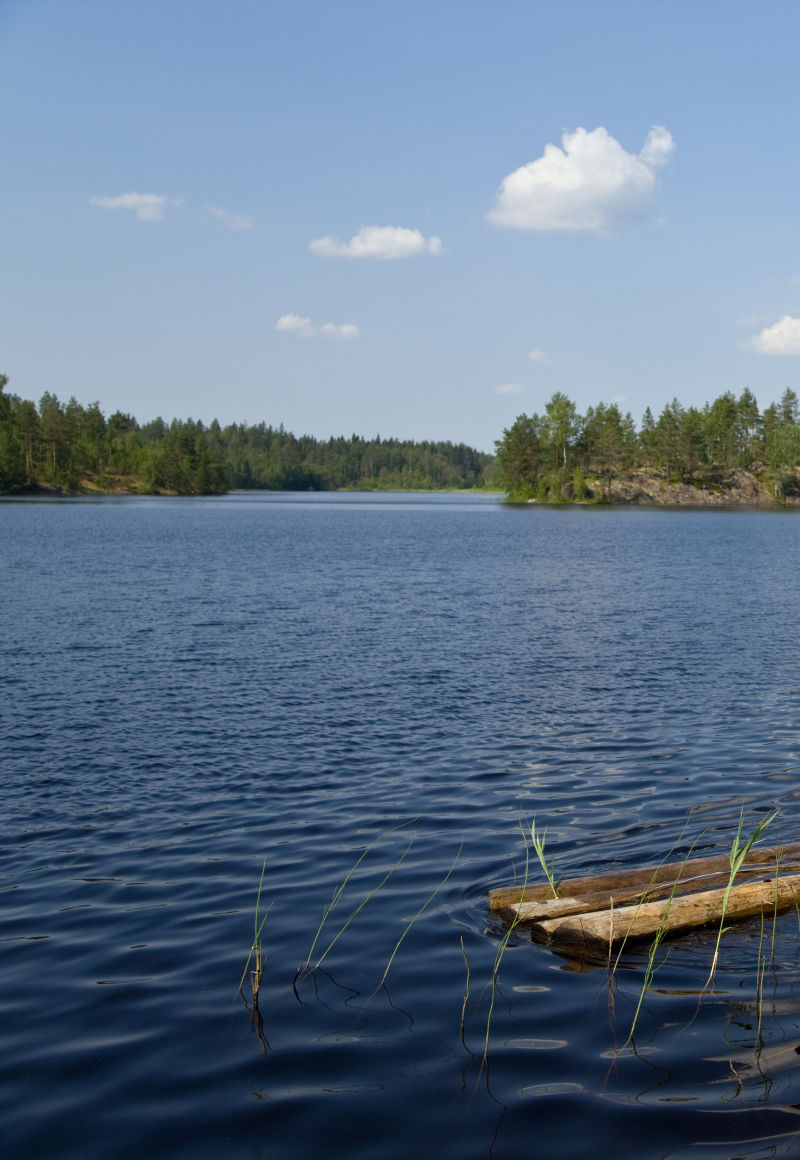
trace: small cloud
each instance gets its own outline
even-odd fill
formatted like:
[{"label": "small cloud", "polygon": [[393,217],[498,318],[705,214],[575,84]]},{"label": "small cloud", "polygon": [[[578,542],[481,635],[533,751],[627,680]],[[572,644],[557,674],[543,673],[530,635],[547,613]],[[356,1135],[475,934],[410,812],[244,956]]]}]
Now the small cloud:
[{"label": "small cloud", "polygon": [[310,319],[293,313],[288,313],[279,317],[274,328],[278,331],[288,332],[307,337],[313,336],[315,329]]},{"label": "small cloud", "polygon": [[762,320],[760,315],[756,314],[743,317],[737,320],[736,326],[755,326]]},{"label": "small cloud", "polygon": [[314,239],[309,244],[309,250],[313,253],[326,257],[369,258],[389,260],[414,256],[423,253],[437,255],[442,252],[441,238],[434,236],[426,239],[420,231],[401,227],[362,226],[358,233],[347,242],[331,236]]},{"label": "small cloud", "polygon": [[618,405],[623,403],[627,397],[623,394],[619,394],[614,396],[612,400],[613,403]]},{"label": "small cloud", "polygon": [[291,333],[299,337],[305,337],[312,338],[320,336],[327,338],[342,339],[347,340],[360,337],[360,332],[357,326],[350,324],[336,325],[328,322],[319,327],[315,326],[309,318],[292,313],[287,313],[279,318],[275,325],[275,331]]},{"label": "small cloud", "polygon": [[653,126],[639,155],[640,160],[651,169],[660,167],[668,162],[675,149],[674,141],[668,130],[663,126]]},{"label": "small cloud", "polygon": [[131,193],[126,193],[114,197],[94,196],[90,198],[88,204],[109,210],[127,210],[133,212],[137,219],[151,223],[157,223],[162,221],[169,206],[176,206],[180,204],[179,200],[171,199],[164,195]]},{"label": "small cloud", "polygon": [[325,323],[320,329],[321,334],[325,337],[330,338],[347,340],[359,337],[360,332],[357,326],[350,324],[337,325],[330,323]]},{"label": "small cloud", "polygon": [[541,364],[548,364],[550,360],[546,353],[537,347],[536,349],[531,350],[528,354],[528,358],[532,361]]},{"label": "small cloud", "polygon": [[232,214],[220,208],[208,205],[207,208],[211,214],[224,222],[228,229],[235,231],[244,231],[253,228],[253,220],[249,216]]},{"label": "small cloud", "polygon": [[791,287],[795,289],[800,288],[800,275],[793,275],[789,277],[788,282]]},{"label": "small cloud", "polygon": [[800,356],[800,319],[785,314],[780,320],[771,326],[763,329],[757,334],[738,345],[758,353],[770,355],[785,355]]},{"label": "small cloud", "polygon": [[654,199],[656,187],[655,170],[667,162],[675,148],[672,136],[664,126],[653,126],[639,155],[628,153],[602,126],[590,132],[582,128],[562,134],[562,148],[547,143],[542,156],[509,174],[502,182],[495,207],[486,216],[495,223],[521,229],[604,232],[625,221],[642,216]]},{"label": "small cloud", "polygon": [[495,393],[502,395],[521,394],[525,391],[522,385],[514,383],[505,383],[494,388]]}]

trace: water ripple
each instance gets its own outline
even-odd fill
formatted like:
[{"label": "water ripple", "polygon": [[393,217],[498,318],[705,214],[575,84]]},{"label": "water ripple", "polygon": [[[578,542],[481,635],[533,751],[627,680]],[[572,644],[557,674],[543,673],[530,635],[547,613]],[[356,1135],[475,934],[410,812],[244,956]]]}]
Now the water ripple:
[{"label": "water ripple", "polygon": [[[517,931],[493,976],[504,929],[486,910],[487,890],[525,872],[520,818],[537,817],[559,877],[658,861],[669,853],[724,851],[744,809],[748,822],[779,806],[774,841],[797,840],[800,694],[794,588],[800,562],[800,521],[757,513],[511,510],[473,497],[260,496],[213,500],[1,505],[4,822],[1,838],[0,1101],[9,1157],[58,1156],[131,1158],[304,1157],[317,1148],[354,1160],[407,1155],[510,1158],[531,1147],[566,1158],[593,1156],[604,1137],[620,1158],[796,1156],[796,1046],[800,1040],[800,966],[796,914],[777,919],[759,992],[756,974],[765,943],[758,922],[727,932],[713,993],[704,991],[715,934],[704,929],[671,944],[642,1006],[634,1045],[627,1042],[648,956],[630,949],[612,973],[559,958]],[[251,943],[258,877],[264,857],[265,959],[258,1023],[236,993]],[[298,977],[321,923],[318,970]]]}]

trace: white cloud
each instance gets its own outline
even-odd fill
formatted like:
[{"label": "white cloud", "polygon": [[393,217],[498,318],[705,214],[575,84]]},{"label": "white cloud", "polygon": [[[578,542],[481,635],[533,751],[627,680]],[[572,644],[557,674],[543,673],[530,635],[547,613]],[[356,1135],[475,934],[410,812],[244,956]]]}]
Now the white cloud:
[{"label": "white cloud", "polygon": [[393,259],[410,257],[423,253],[435,255],[442,252],[441,238],[434,236],[426,239],[420,231],[401,227],[363,226],[347,243],[329,235],[309,242],[309,250],[313,253],[326,257]]},{"label": "white cloud", "polygon": [[495,393],[503,395],[517,394],[521,394],[525,391],[522,385],[514,383],[506,383],[495,387]]},{"label": "white cloud", "polygon": [[321,327],[315,326],[309,318],[292,313],[287,313],[278,319],[275,326],[276,331],[291,333],[299,337],[321,337],[347,340],[360,337],[360,330],[353,324],[346,324],[338,325],[330,323],[324,323]]},{"label": "white cloud", "polygon": [[547,364],[550,360],[546,353],[537,347],[529,352],[528,357],[531,361],[542,364]]},{"label": "white cloud", "polygon": [[762,319],[762,315],[755,314],[738,319],[736,325],[741,326],[753,326],[758,324]]},{"label": "white cloud", "polygon": [[628,153],[602,126],[589,132],[582,128],[562,134],[563,149],[548,143],[542,156],[511,173],[502,182],[495,207],[487,214],[490,220],[499,224],[528,230],[604,231],[629,219],[641,216],[653,201],[656,187],[655,169],[666,163],[674,150],[672,135],[663,126],[653,126],[639,155]]},{"label": "white cloud", "polygon": [[618,394],[613,397],[612,402],[617,405],[621,404],[625,401],[626,397],[624,394]]},{"label": "white cloud", "polygon": [[670,159],[675,147],[674,141],[668,130],[663,126],[653,126],[639,155],[642,162],[650,168],[657,168],[667,163]]},{"label": "white cloud", "polygon": [[180,204],[179,200],[171,199],[164,195],[131,193],[126,193],[114,197],[94,196],[89,199],[89,204],[110,210],[131,210],[139,220],[152,223],[157,223],[162,221],[168,206],[176,206]]},{"label": "white cloud", "polygon": [[330,323],[325,323],[321,328],[321,333],[324,337],[331,338],[349,340],[360,336],[360,332],[357,326],[350,324],[337,325]]},{"label": "white cloud", "polygon": [[209,205],[207,207],[210,213],[225,223],[228,229],[235,231],[242,231],[251,229],[253,225],[252,219],[249,216],[232,214],[220,208]]},{"label": "white cloud", "polygon": [[315,329],[310,318],[300,316],[293,313],[288,313],[279,317],[274,328],[278,331],[290,332],[305,337],[310,337],[314,335]]},{"label": "white cloud", "polygon": [[800,356],[800,319],[785,314],[780,320],[771,326],[763,329],[748,340],[739,344],[758,353],[772,355],[787,355]]}]

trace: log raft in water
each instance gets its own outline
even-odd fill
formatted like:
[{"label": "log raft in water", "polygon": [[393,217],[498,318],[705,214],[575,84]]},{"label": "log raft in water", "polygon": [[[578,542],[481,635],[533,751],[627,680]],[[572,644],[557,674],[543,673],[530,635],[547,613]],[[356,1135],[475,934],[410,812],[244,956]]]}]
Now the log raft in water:
[{"label": "log raft in water", "polygon": [[[566,881],[558,885],[558,898],[553,898],[550,886],[506,887],[490,892],[490,906],[512,922],[530,926],[533,936],[560,948],[595,952],[625,941],[642,941],[658,933],[673,935],[710,923],[719,922],[730,873],[729,854],[682,861]],[[800,905],[800,842],[791,845],[751,849],[729,892],[725,912],[725,920],[740,919]]]},{"label": "log raft in water", "polygon": [[[531,933],[556,946],[602,952],[623,941],[635,942],[653,938],[660,929],[664,935],[677,935],[712,922],[717,923],[722,916],[725,887],[646,903],[535,921]],[[800,904],[800,873],[746,882],[732,888],[728,894],[724,917],[726,922],[784,910]]]}]

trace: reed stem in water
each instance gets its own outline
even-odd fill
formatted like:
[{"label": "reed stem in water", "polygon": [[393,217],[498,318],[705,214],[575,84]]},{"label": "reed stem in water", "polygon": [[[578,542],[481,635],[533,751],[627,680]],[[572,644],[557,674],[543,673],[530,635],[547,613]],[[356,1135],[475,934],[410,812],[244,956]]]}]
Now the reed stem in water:
[{"label": "reed stem in water", "polygon": [[721,939],[725,929],[724,922],[729,894],[733,886],[735,877],[753,846],[759,841],[764,832],[778,814],[778,809],[761,819],[750,838],[745,842],[741,842],[744,817],[744,810],[742,806],[738,827],[732,843],[729,857],[730,867],[730,873],[723,897],[720,920],[711,967],[705,986],[709,988],[714,976],[718,960]]},{"label": "reed stem in water", "polygon": [[[308,973],[315,968],[311,965],[316,946],[326,922],[329,916],[339,901],[351,877],[370,852],[383,838],[400,829],[412,824],[418,818],[414,818],[401,823],[386,830],[377,837],[368,845],[357,859],[345,877],[334,892],[330,904],[325,908],[305,961],[299,966],[295,976],[295,983],[305,968]],[[345,925],[348,925],[354,916],[353,914]],[[366,904],[367,898],[362,904]]]},{"label": "reed stem in water", "polygon": [[532,843],[541,867],[546,877],[552,891],[554,899],[558,897],[555,881],[554,872],[554,863],[548,864],[545,854],[545,847],[547,827],[541,833],[537,832],[535,818],[533,818],[531,824],[530,830]]},{"label": "reed stem in water", "polygon": [[397,942],[387,964],[383,975],[378,985],[379,989],[385,982],[394,959],[402,943],[417,920],[424,912],[451,876],[460,858],[463,847],[463,841],[449,869],[444,877],[413,917],[404,930]]},{"label": "reed stem in water", "polygon": [[263,971],[261,934],[273,905],[271,902],[263,918],[259,919],[260,902],[266,865],[266,857],[262,864],[262,868],[257,895],[254,918],[254,931],[253,940],[239,985],[240,993],[252,958],[255,953],[255,969],[250,972],[251,984],[254,1007],[257,1007],[259,993]]}]

